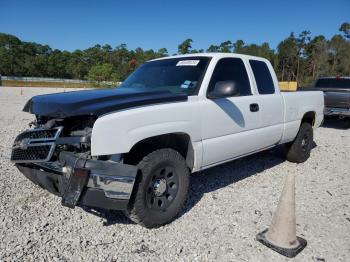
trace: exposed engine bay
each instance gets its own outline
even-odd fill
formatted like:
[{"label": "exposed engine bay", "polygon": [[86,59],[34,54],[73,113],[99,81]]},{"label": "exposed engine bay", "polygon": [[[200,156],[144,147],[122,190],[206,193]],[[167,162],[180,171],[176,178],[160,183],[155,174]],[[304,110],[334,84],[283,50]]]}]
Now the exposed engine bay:
[{"label": "exposed engine bay", "polygon": [[97,118],[93,116],[87,116],[71,117],[63,119],[55,119],[57,118],[50,119],[46,117],[37,116],[36,120],[29,125],[34,126],[34,129],[39,128],[47,129],[58,128],[63,128],[56,142],[56,149],[60,150],[69,151],[78,153],[90,151],[91,145],[91,139],[92,129],[93,125]]},{"label": "exposed engine bay", "polygon": [[57,160],[60,152],[65,151],[76,153],[84,153],[88,158],[91,147],[91,138],[92,128],[96,118],[92,116],[82,117],[73,117],[62,119],[52,118],[37,116],[35,121],[30,123],[30,128],[19,135],[17,137],[14,143],[11,160],[16,163],[24,163],[29,162],[34,163],[45,162],[49,161],[53,162]]}]

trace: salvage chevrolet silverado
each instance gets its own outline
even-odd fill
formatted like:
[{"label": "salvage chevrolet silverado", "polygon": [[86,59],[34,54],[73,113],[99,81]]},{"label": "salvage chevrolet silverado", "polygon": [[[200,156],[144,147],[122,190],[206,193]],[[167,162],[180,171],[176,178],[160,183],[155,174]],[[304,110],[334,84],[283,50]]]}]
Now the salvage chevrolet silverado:
[{"label": "salvage chevrolet silverado", "polygon": [[186,200],[190,174],[235,159],[283,144],[286,149],[286,158],[290,161],[300,163],[308,160],[313,141],[313,129],[317,128],[323,120],[324,100],[322,91],[280,93],[277,78],[269,61],[257,57],[234,54],[221,54],[209,53],[167,57],[146,62],[130,75],[120,87],[106,90],[90,90],[37,96],[30,99],[23,110],[35,115],[35,120],[30,124],[31,128],[18,135],[14,142],[11,159],[25,176],[35,183],[62,198],[62,204],[71,207],[79,205],[122,210],[134,221],[146,227],[156,227],[170,222],[178,215]]}]

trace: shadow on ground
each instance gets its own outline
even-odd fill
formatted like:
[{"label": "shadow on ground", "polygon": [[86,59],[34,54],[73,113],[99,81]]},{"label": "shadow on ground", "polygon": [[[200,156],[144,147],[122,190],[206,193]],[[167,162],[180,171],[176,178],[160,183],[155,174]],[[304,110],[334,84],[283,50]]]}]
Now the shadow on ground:
[{"label": "shadow on ground", "polygon": [[99,217],[103,219],[103,226],[108,226],[116,224],[134,224],[134,222],[129,219],[122,211],[114,210],[109,210],[97,208],[93,208],[82,206],[81,208],[85,211],[91,214]]},{"label": "shadow on ground", "polygon": [[[189,192],[187,201],[183,211],[180,215],[181,216],[190,211],[201,199],[205,193],[209,193],[228,186],[232,186],[237,182],[271,168],[285,161],[279,148],[272,150],[265,151],[257,154],[223,164],[191,175]],[[133,224],[133,222],[126,217],[121,211],[116,211],[82,207],[88,213],[95,215],[104,219],[103,225],[108,226],[116,224]]]},{"label": "shadow on ground", "polygon": [[234,186],[234,183],[245,179],[280,164],[285,161],[280,148],[275,148],[277,149],[264,151],[250,156],[232,161],[206,170],[192,175],[191,177],[190,184],[189,196],[183,212],[181,216],[192,209],[201,199],[205,193],[209,193],[228,186]]}]

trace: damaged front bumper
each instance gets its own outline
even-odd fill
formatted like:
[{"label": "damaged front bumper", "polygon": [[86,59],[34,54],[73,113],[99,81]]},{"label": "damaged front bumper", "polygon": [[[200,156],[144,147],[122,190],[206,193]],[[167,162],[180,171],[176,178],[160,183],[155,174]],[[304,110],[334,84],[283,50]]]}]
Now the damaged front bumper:
[{"label": "damaged front bumper", "polygon": [[122,210],[126,209],[132,192],[137,172],[137,167],[114,162],[86,159],[80,156],[70,152],[61,152],[59,158],[59,162],[45,162],[33,164],[16,164],[17,168],[29,179],[36,184],[56,195],[62,197],[62,204],[72,208],[78,205],[83,205],[91,207],[97,207],[115,210]]},{"label": "damaged front bumper", "polygon": [[[40,138],[42,130],[36,131],[32,131],[19,135],[16,140],[13,149],[11,159],[19,170],[31,181],[52,193],[62,198],[62,205],[73,208],[77,205],[115,210],[125,210],[131,196],[138,169],[134,166],[124,164],[117,162],[92,159],[84,153],[75,153],[67,151],[60,151],[54,161],[50,161],[53,149],[58,140],[57,130],[51,133],[45,132],[45,138]],[[42,149],[42,144],[48,147]]]}]

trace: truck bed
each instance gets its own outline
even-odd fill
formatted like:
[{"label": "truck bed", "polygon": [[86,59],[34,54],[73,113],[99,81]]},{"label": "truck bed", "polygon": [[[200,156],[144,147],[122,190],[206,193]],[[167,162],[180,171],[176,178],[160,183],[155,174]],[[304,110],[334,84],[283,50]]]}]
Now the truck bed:
[{"label": "truck bed", "polygon": [[300,122],[304,113],[310,111],[316,114],[314,126],[315,128],[321,125],[323,120],[324,102],[324,97],[323,92],[319,91],[311,91],[309,92],[298,91],[294,92],[280,92],[284,102],[284,129],[283,136],[281,142],[282,143],[288,142],[293,140],[300,127]]}]

